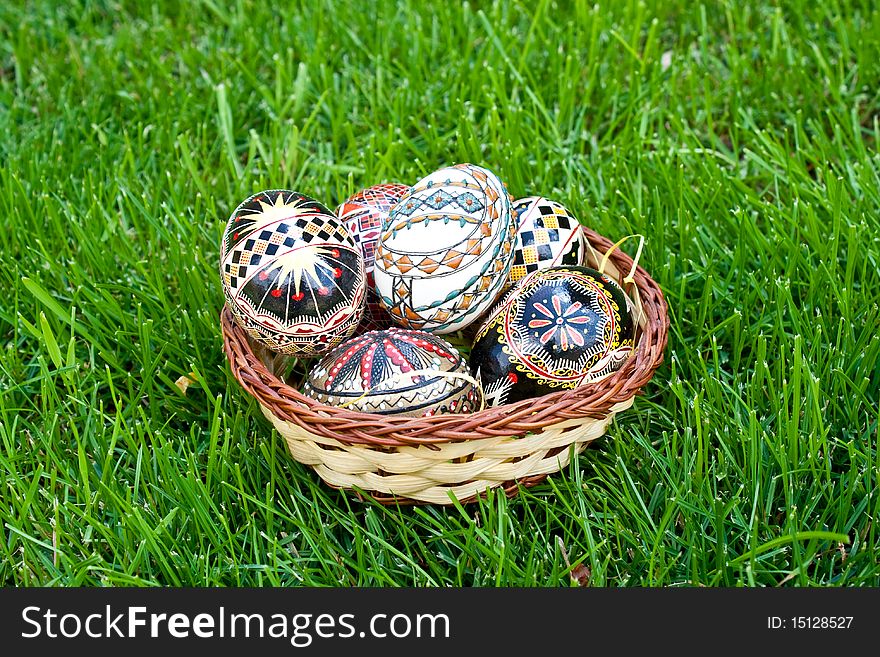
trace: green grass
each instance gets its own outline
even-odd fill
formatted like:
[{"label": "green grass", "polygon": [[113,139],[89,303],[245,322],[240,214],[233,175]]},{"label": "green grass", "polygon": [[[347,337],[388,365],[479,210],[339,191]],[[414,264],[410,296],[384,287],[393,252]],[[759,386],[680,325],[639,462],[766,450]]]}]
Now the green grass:
[{"label": "green grass", "polygon": [[[566,562],[588,568],[590,585],[878,585],[878,391],[880,387],[880,11],[873,2],[692,3],[684,0],[470,3],[307,3],[276,14],[255,1],[179,3],[94,1],[3,3],[0,15],[0,583],[8,585],[573,585]],[[612,239],[636,232],[648,237],[642,262],[662,287],[670,304],[671,334],[665,362],[637,402],[570,468],[510,500],[497,495],[465,508],[386,508],[325,487],[311,470],[295,461],[229,372],[220,346],[218,248],[225,219],[240,200],[263,187],[293,187],[333,205],[358,188],[385,180],[411,181],[456,160],[486,165],[499,173],[515,196],[539,193],[564,202],[582,221]],[[173,382],[188,373],[197,382],[183,396]]]}]

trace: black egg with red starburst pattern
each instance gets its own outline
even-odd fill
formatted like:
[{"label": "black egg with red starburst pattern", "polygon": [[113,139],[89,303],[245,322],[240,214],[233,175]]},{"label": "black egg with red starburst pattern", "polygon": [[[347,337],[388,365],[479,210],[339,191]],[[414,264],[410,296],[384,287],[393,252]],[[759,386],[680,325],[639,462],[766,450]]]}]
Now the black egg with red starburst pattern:
[{"label": "black egg with red starburst pattern", "polygon": [[225,298],[235,320],[252,338],[274,351],[301,357],[317,356],[325,353],[352,335],[363,315],[367,288],[363,256],[343,223],[326,207],[314,199],[291,190],[266,190],[253,195],[240,204],[231,215],[222,238],[220,271]]}]

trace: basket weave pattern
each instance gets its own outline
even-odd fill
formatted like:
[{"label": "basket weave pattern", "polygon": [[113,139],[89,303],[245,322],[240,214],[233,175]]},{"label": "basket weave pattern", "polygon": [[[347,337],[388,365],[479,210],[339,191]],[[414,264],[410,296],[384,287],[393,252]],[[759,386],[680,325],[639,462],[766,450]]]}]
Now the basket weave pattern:
[{"label": "basket weave pattern", "polygon": [[[370,493],[379,502],[394,504],[418,503],[451,504],[450,493],[461,502],[471,501],[488,488],[499,488],[513,495],[519,486],[534,486],[551,473],[567,466],[571,457],[603,434],[616,413],[628,408],[662,361],[669,324],[667,306],[659,287],[642,267],[636,267],[628,292],[635,303],[638,325],[635,351],[619,371],[597,382],[467,414],[450,414],[416,418],[371,414],[325,405],[303,395],[274,373],[273,358],[256,346],[234,322],[227,307],[220,313],[224,346],[233,374],[247,392],[259,402],[262,411],[284,438],[294,459],[313,467],[328,485]],[[610,252],[604,271],[618,281],[633,267],[633,260],[620,250]],[[595,255],[608,252],[613,243],[589,229],[584,230]]]}]

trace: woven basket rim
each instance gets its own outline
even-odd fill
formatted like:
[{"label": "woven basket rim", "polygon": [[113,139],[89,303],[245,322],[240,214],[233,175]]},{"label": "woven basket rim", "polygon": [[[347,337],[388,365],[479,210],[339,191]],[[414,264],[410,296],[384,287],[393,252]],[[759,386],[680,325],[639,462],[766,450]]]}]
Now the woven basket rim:
[{"label": "woven basket rim", "polygon": [[[221,310],[221,326],[225,352],[233,374],[245,390],[280,420],[293,423],[311,432],[345,443],[392,449],[403,446],[433,445],[501,435],[524,435],[568,419],[605,417],[611,407],[638,394],[662,362],[669,328],[668,307],[659,286],[641,266],[635,266],[632,283],[638,291],[644,317],[644,324],[632,355],[620,370],[596,382],[466,414],[446,414],[416,418],[403,416],[374,414],[326,405],[304,395],[274,374],[257,354],[249,337],[234,321],[227,306]],[[620,249],[613,249],[610,240],[585,227],[583,231],[591,247],[600,254],[606,254],[610,265],[619,272],[629,272],[633,267],[633,259]]]}]

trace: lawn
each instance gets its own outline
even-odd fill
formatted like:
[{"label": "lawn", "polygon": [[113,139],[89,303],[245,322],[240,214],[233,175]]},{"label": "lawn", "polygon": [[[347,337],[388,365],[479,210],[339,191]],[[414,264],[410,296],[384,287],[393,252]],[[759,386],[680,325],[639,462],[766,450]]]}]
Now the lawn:
[{"label": "lawn", "polygon": [[[314,2],[275,12],[260,2],[95,2],[4,2],[0,22],[0,585],[30,585],[839,586],[879,585],[878,408],[880,365],[880,9],[872,2],[692,3],[685,0],[461,3]],[[312,470],[297,463],[228,370],[220,335],[219,240],[231,209],[255,190],[287,186],[334,205],[356,190],[387,179],[411,183],[440,166],[464,161],[486,166],[500,174],[515,198],[538,193],[563,202],[587,225],[614,240],[637,232],[647,237],[641,263],[661,285],[670,306],[671,330],[665,361],[637,401],[572,466],[510,499],[497,494],[467,507],[388,508],[327,488]],[[184,374],[194,381],[184,395],[175,383]]]}]

